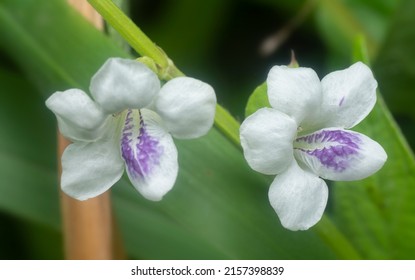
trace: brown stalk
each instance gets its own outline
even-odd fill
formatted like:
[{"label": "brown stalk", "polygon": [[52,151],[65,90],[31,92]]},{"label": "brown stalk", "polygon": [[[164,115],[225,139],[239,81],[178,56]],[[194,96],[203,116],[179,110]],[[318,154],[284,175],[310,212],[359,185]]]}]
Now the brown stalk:
[{"label": "brown stalk", "polygon": [[[65,259],[109,259],[122,258],[123,254],[120,244],[119,236],[114,233],[118,233],[114,226],[114,220],[113,218],[109,191],[97,197],[84,201],[78,201],[68,196],[61,191],[61,206],[63,223]],[[84,0],[68,0],[69,3],[96,27],[101,31],[103,28],[103,21],[99,14]],[[58,163],[60,161],[63,151],[71,143],[58,132]],[[62,172],[61,165],[59,164],[59,175]]]}]

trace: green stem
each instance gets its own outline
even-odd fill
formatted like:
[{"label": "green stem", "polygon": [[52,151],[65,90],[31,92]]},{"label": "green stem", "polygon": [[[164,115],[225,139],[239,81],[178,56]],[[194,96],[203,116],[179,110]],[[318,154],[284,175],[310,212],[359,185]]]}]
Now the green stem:
[{"label": "green stem", "polygon": [[150,57],[161,67],[166,69],[169,65],[169,61],[164,52],[143,33],[141,29],[136,26],[111,0],[87,0],[114,29],[118,31],[123,38],[141,55]]},{"label": "green stem", "polygon": [[221,106],[217,104],[216,110],[215,121],[215,125],[218,129],[223,134],[236,145],[239,149],[241,148],[239,134],[239,129],[240,125],[238,121],[225,109]]}]

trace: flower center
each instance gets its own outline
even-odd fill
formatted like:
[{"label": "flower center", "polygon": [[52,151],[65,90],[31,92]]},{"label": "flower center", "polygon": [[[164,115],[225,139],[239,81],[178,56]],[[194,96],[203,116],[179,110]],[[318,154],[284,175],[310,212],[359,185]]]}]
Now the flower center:
[{"label": "flower center", "polygon": [[160,165],[160,159],[163,153],[163,149],[158,140],[150,135],[141,110],[128,110],[126,116],[121,138],[121,154],[127,166],[129,174],[135,177],[140,177],[144,178],[150,174],[155,166]]},{"label": "flower center", "polygon": [[344,171],[350,165],[350,158],[355,157],[359,155],[359,146],[362,142],[358,135],[349,131],[339,130],[322,130],[315,133],[300,137],[297,138],[294,142],[294,149],[298,152],[302,152],[317,159],[324,166],[338,172]]}]

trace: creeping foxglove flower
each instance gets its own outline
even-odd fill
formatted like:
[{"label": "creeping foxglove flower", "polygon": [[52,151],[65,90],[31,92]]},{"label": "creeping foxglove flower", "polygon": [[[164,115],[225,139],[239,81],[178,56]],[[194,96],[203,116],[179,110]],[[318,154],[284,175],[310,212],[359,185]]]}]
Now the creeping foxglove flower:
[{"label": "creeping foxglove flower", "polygon": [[376,93],[377,83],[370,69],[362,63],[358,62],[344,70],[332,72],[320,81],[316,73],[311,68],[289,68],[285,66],[274,66],[270,71],[267,78],[268,98],[272,108],[263,108],[246,118],[240,129],[240,136],[245,158],[252,169],[268,175],[277,175],[270,186],[269,199],[283,226],[292,230],[305,230],[317,223],[322,217],[328,198],[328,189],[325,181],[321,179],[350,181],[363,179],[378,171],[383,165],[387,157],[385,151],[379,144],[363,134],[348,130],[364,119],[372,109],[376,101]]},{"label": "creeping foxglove flower", "polygon": [[91,79],[90,90],[93,99],[80,89],[71,89],[51,95],[46,102],[47,107],[55,113],[61,133],[73,142],[67,147],[62,156],[62,169],[61,185],[63,192],[81,201],[96,196],[107,190],[120,179],[125,169],[132,184],[146,199],[158,201],[173,187],[178,173],[178,159],[177,150],[172,138],[189,139],[199,137],[207,133],[213,124],[215,112],[216,98],[213,88],[207,84],[193,78],[183,77],[172,79],[161,87],[157,76],[145,65],[137,61],[110,57]]}]

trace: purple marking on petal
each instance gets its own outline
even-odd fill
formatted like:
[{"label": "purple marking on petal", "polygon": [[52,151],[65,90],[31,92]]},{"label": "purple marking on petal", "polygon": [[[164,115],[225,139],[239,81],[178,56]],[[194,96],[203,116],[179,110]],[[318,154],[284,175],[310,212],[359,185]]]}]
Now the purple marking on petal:
[{"label": "purple marking on petal", "polygon": [[343,106],[342,105],[345,99],[345,97],[343,96],[339,103],[339,106]]},{"label": "purple marking on petal", "polygon": [[[149,175],[155,166],[160,165],[160,158],[163,153],[163,148],[157,140],[149,135],[146,129],[146,125],[139,109],[139,115],[140,119],[139,124],[134,124],[134,119],[132,114],[132,110],[128,110],[126,117],[121,139],[121,154],[127,166],[130,175],[143,177]],[[138,136],[134,137],[134,129],[137,129],[137,126],[139,126]]]},{"label": "purple marking on petal", "polygon": [[321,130],[323,131],[295,139],[297,143],[304,142],[311,144],[325,143],[325,147],[320,149],[315,149],[295,148],[317,158],[321,163],[324,166],[339,172],[343,171],[350,166],[350,159],[356,157],[359,153],[359,146],[362,142],[358,135],[347,131],[339,130]]}]

